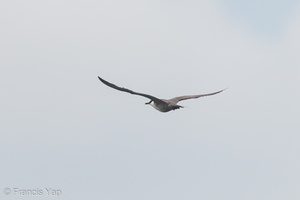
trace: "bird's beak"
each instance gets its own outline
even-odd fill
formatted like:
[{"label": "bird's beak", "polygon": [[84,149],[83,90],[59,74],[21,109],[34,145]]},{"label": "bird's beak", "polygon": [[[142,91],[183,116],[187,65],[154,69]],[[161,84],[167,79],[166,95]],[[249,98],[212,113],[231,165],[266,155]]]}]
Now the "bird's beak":
[{"label": "bird's beak", "polygon": [[147,102],[149,103],[145,103],[145,105],[150,104],[152,101]]}]

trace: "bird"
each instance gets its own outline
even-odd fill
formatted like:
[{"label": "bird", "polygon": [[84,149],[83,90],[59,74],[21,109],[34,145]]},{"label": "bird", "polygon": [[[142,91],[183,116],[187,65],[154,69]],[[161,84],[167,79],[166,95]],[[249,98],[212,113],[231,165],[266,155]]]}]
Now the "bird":
[{"label": "bird", "polygon": [[217,94],[225,90],[225,89],[215,92],[206,94],[194,95],[190,95],[175,97],[171,99],[161,99],[148,94],[141,93],[137,92],[135,92],[126,88],[117,86],[105,80],[98,76],[99,80],[106,85],[117,90],[129,93],[135,95],[137,95],[145,97],[149,99],[150,99],[150,101],[144,104],[149,105],[150,105],[157,110],[161,112],[170,112],[168,111],[179,109],[184,107],[180,105],[177,105],[178,102],[184,100],[191,99],[195,99],[201,97],[213,95]]}]

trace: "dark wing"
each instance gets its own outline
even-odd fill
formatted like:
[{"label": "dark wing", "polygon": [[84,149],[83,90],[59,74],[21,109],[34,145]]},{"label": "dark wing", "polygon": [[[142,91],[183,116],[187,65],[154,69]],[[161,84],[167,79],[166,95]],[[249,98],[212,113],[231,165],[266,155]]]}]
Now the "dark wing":
[{"label": "dark wing", "polygon": [[189,99],[202,97],[207,96],[214,95],[219,93],[225,90],[225,89],[212,93],[207,94],[195,95],[191,95],[176,97],[169,100],[171,102],[176,104],[180,101]]},{"label": "dark wing", "polygon": [[165,102],[157,98],[147,94],[139,93],[133,91],[125,88],[123,87],[119,87],[103,79],[98,76],[99,80],[106,85],[120,91],[127,92],[134,95],[139,95],[150,99],[157,102],[161,102],[165,103]]}]

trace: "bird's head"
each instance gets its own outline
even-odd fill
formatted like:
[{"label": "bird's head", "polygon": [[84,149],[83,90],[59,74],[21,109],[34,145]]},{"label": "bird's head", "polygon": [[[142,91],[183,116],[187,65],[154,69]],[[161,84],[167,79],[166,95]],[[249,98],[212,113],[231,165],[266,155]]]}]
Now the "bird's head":
[{"label": "bird's head", "polygon": [[145,105],[151,104],[152,102],[152,100],[148,101],[150,102],[145,103]]}]

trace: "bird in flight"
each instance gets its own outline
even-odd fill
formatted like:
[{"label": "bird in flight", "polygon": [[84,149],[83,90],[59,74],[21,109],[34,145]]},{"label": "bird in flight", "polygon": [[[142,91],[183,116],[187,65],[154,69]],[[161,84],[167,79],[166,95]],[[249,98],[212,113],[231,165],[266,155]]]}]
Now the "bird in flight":
[{"label": "bird in flight", "polygon": [[126,88],[117,86],[105,80],[98,76],[99,80],[106,85],[117,90],[129,93],[135,95],[137,95],[145,97],[151,100],[147,103],[144,103],[150,105],[156,109],[161,112],[168,112],[172,110],[177,110],[175,109],[183,108],[183,106],[177,105],[178,102],[184,100],[201,97],[213,95],[217,94],[225,90],[225,89],[212,93],[196,95],[191,95],[181,96],[166,100],[167,99],[160,99],[150,95],[141,93],[135,92]]}]

